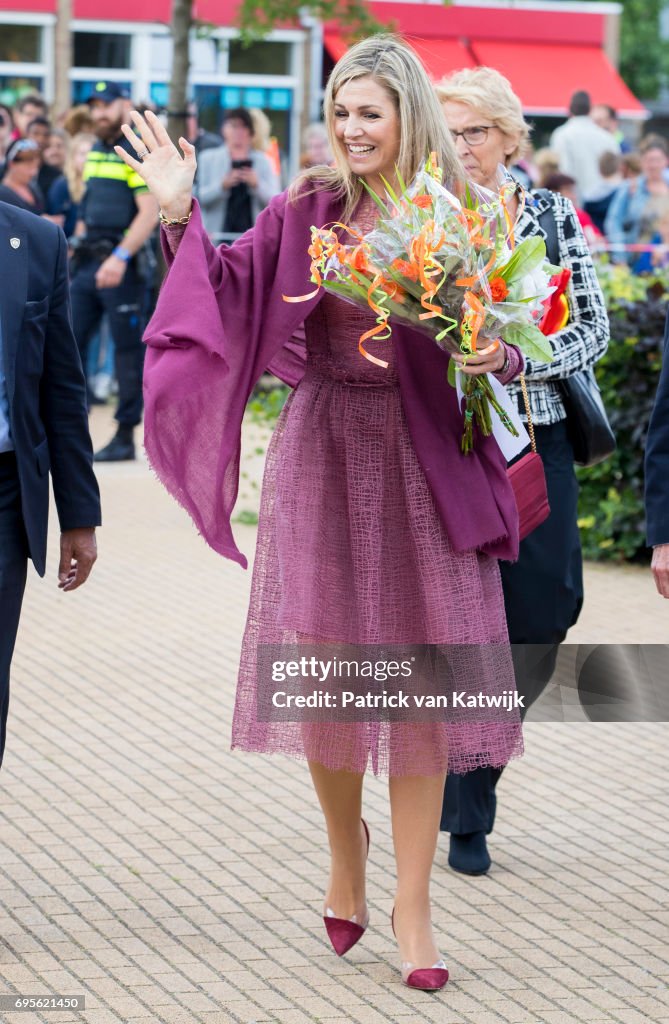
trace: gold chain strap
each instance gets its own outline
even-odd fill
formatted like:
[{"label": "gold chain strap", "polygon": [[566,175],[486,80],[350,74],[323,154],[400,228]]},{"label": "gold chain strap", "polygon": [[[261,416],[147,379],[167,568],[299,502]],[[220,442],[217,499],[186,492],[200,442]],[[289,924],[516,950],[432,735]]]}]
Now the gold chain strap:
[{"label": "gold chain strap", "polygon": [[519,378],[521,386],[525,407],[527,418],[528,431],[530,438],[532,450],[535,454],[537,450],[530,408],[530,406],[525,377],[524,373],[521,373]]}]

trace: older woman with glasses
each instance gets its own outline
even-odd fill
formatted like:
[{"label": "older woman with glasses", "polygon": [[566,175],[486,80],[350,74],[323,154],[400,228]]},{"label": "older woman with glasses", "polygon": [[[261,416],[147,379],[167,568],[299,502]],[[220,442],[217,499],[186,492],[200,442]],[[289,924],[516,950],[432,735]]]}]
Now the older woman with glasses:
[{"label": "older woman with glasses", "polygon": [[[514,649],[518,691],[524,693],[526,708],[545,688],[553,672],[559,644],[577,619],[583,602],[582,563],[577,517],[578,488],[559,381],[593,364],[606,350],[609,335],[606,309],[586,241],[571,202],[562,196],[541,190],[533,196],[518,185],[510,213],[519,218],[515,233],[518,241],[536,234],[553,241],[548,253],[550,261],[572,271],[568,297],[570,313],[568,325],[552,336],[553,361],[548,365],[526,360],[525,375],[538,450],[544,463],[551,513],[548,519],[521,543],[518,562],[500,564],[510,642],[519,646]],[[489,67],[458,71],[440,83],[436,90],[467,177],[479,185],[496,191],[504,169],[512,166],[529,134],[520,103],[507,79]],[[470,874],[484,874],[491,865],[485,837],[492,831],[496,803],[494,790],[502,769],[482,767],[463,775],[449,774],[445,788],[441,828],[451,833],[449,863],[455,870]],[[520,383],[507,385],[523,419],[527,421]]]}]

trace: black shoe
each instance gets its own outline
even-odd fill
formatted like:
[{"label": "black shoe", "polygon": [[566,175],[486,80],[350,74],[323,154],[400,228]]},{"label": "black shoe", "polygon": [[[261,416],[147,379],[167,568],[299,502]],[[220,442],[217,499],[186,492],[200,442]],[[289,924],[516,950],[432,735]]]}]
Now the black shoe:
[{"label": "black shoe", "polygon": [[448,861],[449,865],[457,872],[476,876],[486,874],[491,866],[491,859],[487,849],[486,834],[482,830],[473,833],[463,834],[451,834]]},{"label": "black shoe", "polygon": [[128,439],[117,434],[106,446],[94,454],[94,462],[107,462],[131,460],[135,460],[135,446],[132,438]]}]

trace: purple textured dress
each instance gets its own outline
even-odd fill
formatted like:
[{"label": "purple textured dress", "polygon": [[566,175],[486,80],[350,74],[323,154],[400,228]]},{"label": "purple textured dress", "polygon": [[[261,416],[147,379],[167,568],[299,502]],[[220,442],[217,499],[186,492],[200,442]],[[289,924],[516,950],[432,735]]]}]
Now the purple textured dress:
[{"label": "purple textured dress", "polygon": [[[258,715],[258,687],[272,685],[257,670],[258,644],[294,644],[337,640],[352,644],[474,645],[483,652],[477,663],[476,690],[497,694],[515,689],[497,560],[474,550],[453,552],[408,433],[393,356],[393,342],[367,342],[367,350],[390,363],[386,370],[361,357],[357,340],[374,322],[374,317],[327,293],[305,321],[308,358],[305,375],[285,403],[267,452],[249,611],[242,649],[232,733],[232,747],[266,753],[278,752],[319,762],[334,770],[365,771],[370,759],[375,774],[435,774],[447,769],[461,773],[482,765],[500,766],[522,753],[522,735],[518,713],[505,712],[484,723],[464,714],[459,722],[366,720],[353,722],[262,721]],[[371,212],[363,207],[357,223],[367,229]]]}]

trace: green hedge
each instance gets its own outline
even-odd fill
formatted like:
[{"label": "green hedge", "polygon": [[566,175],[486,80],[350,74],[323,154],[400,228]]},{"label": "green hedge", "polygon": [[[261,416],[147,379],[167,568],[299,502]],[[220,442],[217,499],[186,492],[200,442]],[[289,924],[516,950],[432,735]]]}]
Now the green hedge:
[{"label": "green hedge", "polygon": [[666,271],[643,277],[635,276],[625,267],[598,266],[598,273],[605,293],[611,328],[611,340],[607,353],[597,364],[596,373],[610,420],[617,437],[618,449],[612,457],[596,467],[577,470],[580,484],[579,522],[584,553],[590,560],[647,561],[650,555],[645,543],[645,520],[643,500],[643,463],[646,435],[661,365],[662,344],[669,289],[669,275]]}]

